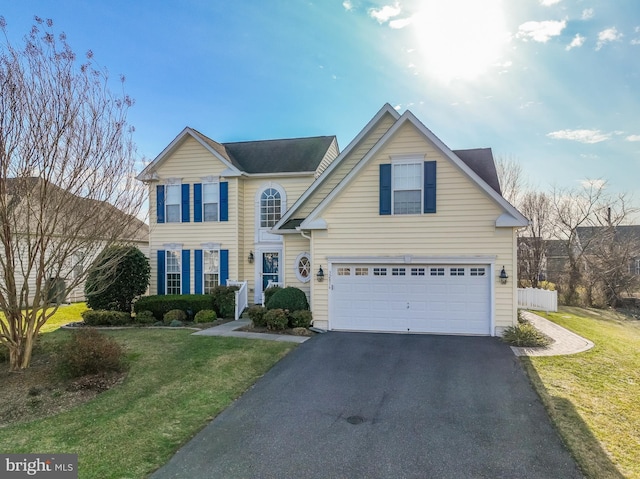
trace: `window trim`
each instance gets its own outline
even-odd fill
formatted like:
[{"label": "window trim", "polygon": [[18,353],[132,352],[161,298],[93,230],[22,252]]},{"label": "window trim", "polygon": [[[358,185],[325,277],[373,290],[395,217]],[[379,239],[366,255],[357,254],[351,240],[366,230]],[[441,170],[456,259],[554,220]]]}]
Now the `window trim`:
[{"label": "window trim", "polygon": [[[164,250],[165,252],[165,295],[175,294],[182,295],[182,285],[183,281],[182,268],[182,249],[168,248]],[[169,274],[178,274],[179,278],[178,293],[169,292]],[[169,257],[175,253],[177,259],[178,269],[177,273],[169,271],[168,265]]]},{"label": "window trim", "polygon": [[[302,283],[307,283],[311,280],[312,272],[312,263],[310,254],[308,252],[304,252],[299,254],[296,258],[294,266],[294,271],[297,279]],[[307,276],[305,278],[300,272],[300,263],[305,257],[308,261],[309,265],[309,271]]]},{"label": "window trim", "polygon": [[[391,164],[391,215],[419,215],[423,214],[424,196],[424,157],[411,156],[411,157],[392,159]],[[416,191],[413,189],[396,189],[396,179],[395,172],[397,166],[403,166],[405,165],[410,165],[417,166],[420,172],[419,185],[420,196],[419,207],[419,211],[416,213],[397,213],[395,210],[395,195],[396,191]]]},{"label": "window trim", "polygon": [[[221,214],[220,208],[221,198],[220,185],[220,181],[213,180],[211,181],[203,181],[202,184],[202,202],[201,200],[202,206],[202,222],[220,222],[221,218],[220,214]],[[207,220],[205,214],[205,204],[213,204],[215,203],[205,203],[205,187],[208,185],[217,185],[218,189],[217,200],[216,205],[217,203],[217,220]]]},{"label": "window trim", "polygon": [[[269,186],[262,189],[260,193],[259,206],[259,224],[260,228],[265,229],[272,229],[282,216],[283,212],[283,200],[281,191],[277,188],[273,186]],[[265,208],[270,208],[269,202],[271,198],[264,198],[264,196],[269,190],[273,190],[277,195],[277,199],[279,202],[279,209],[280,209],[278,217],[273,223],[274,224],[269,225],[269,210],[266,211],[266,217],[263,221],[263,201],[267,202],[266,203]],[[264,222],[268,223],[265,225],[262,223]],[[275,194],[273,197],[275,202]],[[275,210],[275,204],[274,206],[274,212]]]},{"label": "window trim", "polygon": [[[164,200],[164,215],[165,213],[164,222],[167,223],[182,223],[182,184],[179,182],[170,182],[165,185]],[[168,206],[175,206],[178,206],[178,221],[171,221],[168,214]],[[169,203],[169,191],[170,187],[175,187],[178,191],[178,203]]]},{"label": "window trim", "polygon": [[217,274],[215,273],[207,272],[205,269],[206,262],[205,257],[207,252],[211,253],[216,251],[218,255],[218,268],[217,272],[218,278],[217,285],[220,286],[221,268],[221,255],[219,247],[203,247],[202,250],[202,294],[209,294],[206,290],[206,274]]}]

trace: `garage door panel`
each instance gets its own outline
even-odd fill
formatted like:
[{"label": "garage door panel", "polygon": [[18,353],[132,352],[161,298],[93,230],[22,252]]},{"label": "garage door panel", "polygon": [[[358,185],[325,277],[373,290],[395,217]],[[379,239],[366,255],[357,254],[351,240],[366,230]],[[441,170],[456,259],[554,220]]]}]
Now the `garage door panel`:
[{"label": "garage door panel", "polygon": [[[436,265],[413,265],[409,267],[400,267],[396,265],[369,265],[364,264],[334,265],[332,269],[330,305],[330,329],[341,330],[424,332],[462,334],[490,334],[490,286],[487,265]],[[483,276],[477,271],[485,271]]]}]

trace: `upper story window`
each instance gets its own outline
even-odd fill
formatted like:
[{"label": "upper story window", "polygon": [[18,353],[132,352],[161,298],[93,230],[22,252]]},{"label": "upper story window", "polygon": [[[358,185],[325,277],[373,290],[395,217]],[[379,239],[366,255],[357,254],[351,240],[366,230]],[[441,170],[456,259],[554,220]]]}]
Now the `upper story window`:
[{"label": "upper story window", "polygon": [[166,185],[165,214],[166,222],[181,222],[181,184],[170,184]]},{"label": "upper story window", "polygon": [[394,163],[392,167],[393,209],[393,214],[420,214],[422,211],[422,186],[423,182],[422,171],[423,170],[422,163]]},{"label": "upper story window", "polygon": [[268,188],[263,191],[260,200],[260,226],[264,228],[271,228],[278,222],[281,216],[281,196],[279,191],[274,188]]},{"label": "upper story window", "polygon": [[204,221],[219,221],[219,202],[220,194],[219,183],[215,182],[216,183],[203,183],[203,215]]}]

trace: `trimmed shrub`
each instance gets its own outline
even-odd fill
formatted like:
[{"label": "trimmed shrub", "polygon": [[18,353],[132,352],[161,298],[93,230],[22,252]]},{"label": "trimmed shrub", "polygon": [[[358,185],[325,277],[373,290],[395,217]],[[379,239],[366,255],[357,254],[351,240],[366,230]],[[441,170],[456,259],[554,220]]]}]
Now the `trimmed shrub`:
[{"label": "trimmed shrub", "polygon": [[163,319],[164,323],[167,324],[171,323],[174,321],[178,321],[183,322],[187,320],[187,314],[183,310],[179,309],[173,309],[164,314]]},{"label": "trimmed shrub", "polygon": [[109,310],[130,312],[133,300],[145,292],[149,283],[150,273],[149,259],[136,246],[123,246],[115,245],[107,248],[100,253],[90,267],[85,284],[85,293],[87,300],[87,305],[94,310]]},{"label": "trimmed shrub", "polygon": [[194,320],[195,323],[207,323],[214,322],[217,318],[216,312],[213,310],[201,310],[196,313]]},{"label": "trimmed shrub", "polygon": [[283,309],[291,311],[308,310],[309,306],[305,293],[301,289],[293,287],[287,287],[274,293],[266,304],[267,309]]},{"label": "trimmed shrub", "polygon": [[77,378],[87,375],[114,372],[120,372],[125,369],[124,356],[124,350],[114,339],[92,328],[83,328],[73,333],[70,339],[63,344],[60,350],[58,368],[63,376],[69,378]]},{"label": "trimmed shrub", "polygon": [[299,310],[292,313],[289,318],[289,326],[292,328],[310,328],[312,321],[312,315],[311,311],[305,310]]},{"label": "trimmed shrub", "polygon": [[247,313],[252,322],[255,327],[266,327],[266,322],[265,318],[266,308],[258,305],[254,305],[248,309]]},{"label": "trimmed shrub", "polygon": [[132,320],[130,313],[118,311],[100,310],[86,310],[81,314],[85,324],[89,326],[120,326],[130,324]]},{"label": "trimmed shrub", "polygon": [[207,294],[197,295],[158,295],[141,297],[135,302],[134,307],[136,313],[146,310],[151,311],[154,316],[157,320],[163,320],[165,314],[169,311],[175,309],[179,309],[185,312],[189,310],[194,314],[201,310],[208,309],[214,309],[212,296]]},{"label": "trimmed shrub", "polygon": [[538,331],[531,323],[525,322],[512,326],[510,326],[504,330],[502,338],[503,340],[513,346],[522,347],[544,347],[550,344],[550,339]]},{"label": "trimmed shrub", "polygon": [[213,308],[216,312],[218,317],[223,318],[233,318],[235,314],[235,293],[239,288],[236,286],[216,286],[211,294],[213,304]]},{"label": "trimmed shrub", "polygon": [[288,318],[286,312],[282,309],[272,309],[265,312],[264,318],[268,329],[276,331],[286,329],[288,325]]},{"label": "trimmed shrub", "polygon": [[273,295],[279,291],[280,291],[284,288],[282,288],[278,286],[274,286],[264,290],[263,294],[264,298],[264,305],[266,306],[269,301]]},{"label": "trimmed shrub", "polygon": [[170,327],[181,327],[183,326],[183,322],[179,320],[172,320],[169,324]]},{"label": "trimmed shrub", "polygon": [[147,310],[143,310],[136,314],[135,318],[135,322],[141,324],[152,324],[157,321],[156,320],[152,312]]}]

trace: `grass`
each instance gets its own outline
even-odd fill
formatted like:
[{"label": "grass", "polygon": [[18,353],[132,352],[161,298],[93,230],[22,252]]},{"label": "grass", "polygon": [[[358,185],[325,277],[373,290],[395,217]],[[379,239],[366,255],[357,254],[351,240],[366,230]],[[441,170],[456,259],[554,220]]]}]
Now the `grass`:
[{"label": "grass", "polygon": [[[108,332],[128,350],[129,373],[123,384],[103,393],[91,401],[68,411],[45,419],[9,426],[0,430],[0,451],[14,453],[79,453],[79,476],[83,478],[142,478],[168,461],[178,448],[192,437],[295,346],[289,343],[218,337],[192,336],[189,330],[170,330],[131,329]],[[41,336],[44,350],[52,349],[71,334],[63,329]]]},{"label": "grass", "polygon": [[571,330],[595,343],[595,347],[587,352],[568,356],[523,358],[523,363],[530,377],[560,434],[588,478],[640,478],[640,322],[626,319],[621,315],[604,311],[575,308],[561,308],[559,313],[541,314],[554,322]]},{"label": "grass", "polygon": [[[59,307],[58,311],[50,318],[47,321],[40,331],[42,333],[47,333],[55,330],[68,323],[82,320],[81,313],[87,309],[86,303],[73,303],[68,305],[64,304]],[[5,321],[5,315],[0,310],[0,320]]]}]

